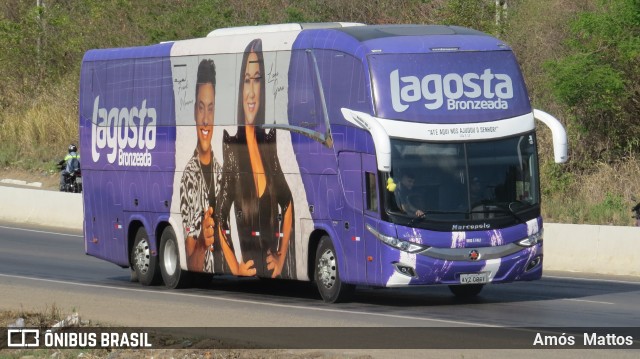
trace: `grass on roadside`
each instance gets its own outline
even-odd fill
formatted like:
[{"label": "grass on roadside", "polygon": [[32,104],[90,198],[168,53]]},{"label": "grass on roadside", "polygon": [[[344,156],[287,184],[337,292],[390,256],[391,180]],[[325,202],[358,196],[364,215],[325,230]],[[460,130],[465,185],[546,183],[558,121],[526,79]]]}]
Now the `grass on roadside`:
[{"label": "grass on roadside", "polygon": [[634,225],[635,221],[632,217],[631,209],[640,199],[640,158],[634,157],[629,157],[616,164],[598,163],[593,172],[578,176],[567,173],[557,166],[546,164],[542,164],[543,190],[543,217],[548,222],[629,226]]},{"label": "grass on roadside", "polygon": [[69,143],[78,143],[78,112],[77,108],[78,80],[77,75],[70,75],[54,86],[42,87],[48,91],[39,94],[33,98],[23,100],[15,106],[0,113],[0,167],[7,167],[31,170],[48,171],[53,169],[54,160],[62,158],[66,154]]},{"label": "grass on roadside", "polygon": [[46,328],[54,324],[63,318],[62,310],[54,303],[54,304],[45,307],[45,309],[40,311],[27,311],[22,308],[19,310],[8,310],[0,311],[0,327],[7,327],[15,323],[21,317],[24,321],[24,326],[29,327]]},{"label": "grass on roadside", "polygon": [[[46,329],[50,327],[61,320],[65,317],[64,311],[55,304],[46,306],[43,310],[37,311],[29,311],[22,308],[19,310],[0,310],[0,327],[7,328],[15,324],[21,318],[24,322],[24,327]],[[102,349],[91,350],[77,349],[51,349],[46,348],[42,349],[5,349],[0,354],[0,359],[21,358],[25,358],[29,357],[36,358],[50,358],[54,357],[58,359],[75,358],[81,357],[86,359],[107,357],[109,351]]]}]

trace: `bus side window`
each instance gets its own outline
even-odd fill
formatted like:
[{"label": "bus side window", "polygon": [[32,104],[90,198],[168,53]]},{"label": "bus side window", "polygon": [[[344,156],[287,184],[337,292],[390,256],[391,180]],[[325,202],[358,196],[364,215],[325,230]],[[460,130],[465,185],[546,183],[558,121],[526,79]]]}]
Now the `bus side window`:
[{"label": "bus side window", "polygon": [[369,211],[378,212],[378,198],[376,184],[376,177],[375,173],[365,172],[365,182],[366,188],[365,186],[366,194],[366,209]]}]

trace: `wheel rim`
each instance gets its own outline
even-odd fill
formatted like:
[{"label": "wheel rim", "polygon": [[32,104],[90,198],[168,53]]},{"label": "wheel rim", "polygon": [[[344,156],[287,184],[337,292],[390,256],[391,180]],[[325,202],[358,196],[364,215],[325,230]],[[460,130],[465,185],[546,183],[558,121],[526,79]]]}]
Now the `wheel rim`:
[{"label": "wheel rim", "polygon": [[167,241],[164,248],[163,257],[164,266],[167,274],[172,275],[174,274],[177,268],[177,261],[178,255],[176,246],[173,241]]},{"label": "wheel rim", "polygon": [[150,252],[149,245],[147,239],[141,239],[138,243],[135,249],[134,256],[135,260],[135,264],[137,268],[141,274],[146,274],[149,268],[150,264]]},{"label": "wheel rim", "polygon": [[319,279],[323,286],[329,289],[333,287],[336,281],[337,273],[336,263],[335,256],[332,250],[326,249],[322,254],[319,259],[318,264],[318,274]]}]

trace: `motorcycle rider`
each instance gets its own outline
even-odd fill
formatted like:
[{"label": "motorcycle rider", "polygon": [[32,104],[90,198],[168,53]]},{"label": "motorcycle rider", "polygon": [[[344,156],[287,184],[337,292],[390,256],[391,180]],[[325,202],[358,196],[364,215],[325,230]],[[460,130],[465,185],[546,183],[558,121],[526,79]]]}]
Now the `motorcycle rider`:
[{"label": "motorcycle rider", "polygon": [[58,164],[62,170],[60,177],[60,191],[65,191],[65,186],[66,178],[77,169],[80,169],[80,155],[78,154],[78,150],[75,144],[70,144],[68,148],[68,153],[63,160],[61,160]]}]

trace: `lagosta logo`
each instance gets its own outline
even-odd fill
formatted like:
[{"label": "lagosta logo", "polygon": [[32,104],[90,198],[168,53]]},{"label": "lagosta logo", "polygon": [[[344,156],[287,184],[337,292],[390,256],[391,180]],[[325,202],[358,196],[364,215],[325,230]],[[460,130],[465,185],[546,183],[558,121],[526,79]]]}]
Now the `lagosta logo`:
[{"label": "lagosta logo", "polygon": [[403,112],[408,109],[411,104],[424,99],[424,106],[429,110],[436,110],[441,108],[446,101],[447,110],[471,110],[508,109],[508,100],[513,98],[513,87],[511,77],[506,74],[493,74],[490,69],[485,69],[482,74],[472,73],[459,74],[455,73],[443,74],[428,74],[421,79],[415,76],[400,76],[399,69],[390,72],[391,97],[393,109],[397,112]]},{"label": "lagosta logo", "polygon": [[94,162],[98,161],[101,155],[100,151],[106,148],[111,151],[107,155],[108,163],[114,163],[117,157],[119,166],[141,166],[148,167],[152,165],[152,156],[149,150],[153,150],[156,145],[156,124],[157,118],[155,108],[146,108],[147,99],[143,100],[140,108],[134,106],[130,109],[113,107],[109,110],[99,107],[99,95],[94,100],[92,127],[92,158]]}]

